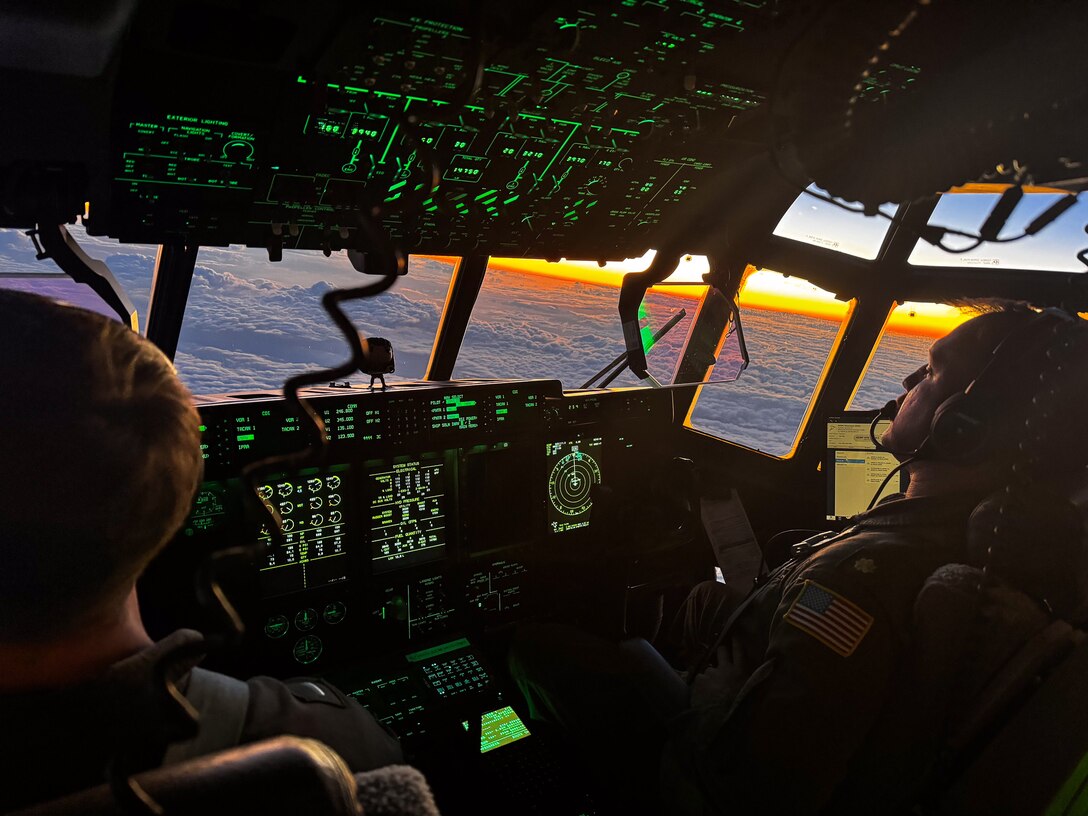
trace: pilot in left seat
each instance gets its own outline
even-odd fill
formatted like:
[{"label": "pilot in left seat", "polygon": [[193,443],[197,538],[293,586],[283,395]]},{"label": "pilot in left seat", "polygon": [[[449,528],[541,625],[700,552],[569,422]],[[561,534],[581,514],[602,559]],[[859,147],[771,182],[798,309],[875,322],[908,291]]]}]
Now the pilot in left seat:
[{"label": "pilot in left seat", "polygon": [[[156,347],[116,321],[25,293],[0,290],[0,668],[0,753],[4,758],[4,785],[0,787],[0,813],[102,783],[110,760],[130,743],[162,709],[162,695],[152,676],[162,655],[203,639],[196,631],[181,630],[154,644],[142,624],[136,594],[136,579],[185,519],[202,473],[198,412],[168,359]],[[136,770],[282,734],[317,738],[338,752],[355,772],[402,762],[400,744],[355,701],[320,679],[283,682],[264,676],[242,681],[194,667],[181,675],[177,685],[201,714],[200,732],[183,743],[141,745]]]}]

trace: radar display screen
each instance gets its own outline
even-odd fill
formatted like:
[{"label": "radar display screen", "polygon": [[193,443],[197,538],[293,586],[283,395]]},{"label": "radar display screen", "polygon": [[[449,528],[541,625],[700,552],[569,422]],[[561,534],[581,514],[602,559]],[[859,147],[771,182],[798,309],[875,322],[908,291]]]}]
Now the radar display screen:
[{"label": "radar display screen", "polygon": [[261,590],[264,597],[272,597],[323,586],[347,580],[349,571],[347,553],[348,503],[344,501],[348,465],[342,465],[321,469],[301,470],[297,475],[268,480],[258,487],[258,497],[280,517],[284,543],[274,543],[266,527],[262,527],[260,538],[266,549],[265,559],[259,568]]},{"label": "radar display screen", "polygon": [[438,459],[416,459],[385,465],[368,473],[370,492],[370,547],[374,573],[378,574],[438,559],[444,555],[446,544],[446,505],[447,483],[445,462]]},{"label": "radar display screen", "polygon": [[565,532],[589,526],[593,487],[601,482],[600,460],[603,440],[599,437],[584,440],[547,443],[546,449],[548,473],[548,523],[553,533]]}]

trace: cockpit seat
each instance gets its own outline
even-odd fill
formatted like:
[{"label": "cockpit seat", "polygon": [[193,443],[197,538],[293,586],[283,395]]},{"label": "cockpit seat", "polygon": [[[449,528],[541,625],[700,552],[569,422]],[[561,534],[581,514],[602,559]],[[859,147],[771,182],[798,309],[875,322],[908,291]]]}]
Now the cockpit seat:
[{"label": "cockpit seat", "polygon": [[[242,813],[264,816],[296,816],[301,813],[311,816],[439,816],[428,788],[420,772],[406,766],[393,766],[353,776],[341,758],[325,745],[314,740],[284,736],[140,773],[135,778],[151,800],[170,816],[232,816]],[[103,785],[20,811],[10,816],[110,816],[135,813],[155,813],[154,809],[135,809],[118,804],[108,785]]]},{"label": "cockpit seat", "polygon": [[1043,813],[1088,752],[1088,641],[1081,628],[1088,602],[1085,591],[1086,550],[1083,479],[1065,493],[1033,491],[1013,500],[996,495],[981,503],[971,517],[969,534],[972,559],[988,568],[954,564],[939,568],[921,590],[915,604],[914,678],[920,722],[930,722],[938,761],[928,772],[928,811],[944,814]]},{"label": "cockpit seat", "polygon": [[915,599],[908,654],[898,671],[889,703],[825,814],[870,813],[877,802],[884,813],[945,814],[1042,813],[1088,753],[1088,644],[1082,628],[1088,603],[1085,576],[1087,557],[1084,491],[1079,483],[1073,490],[1019,496],[1012,506],[1007,495],[995,494],[978,505],[969,522],[967,556],[974,564],[947,564],[933,572]]}]

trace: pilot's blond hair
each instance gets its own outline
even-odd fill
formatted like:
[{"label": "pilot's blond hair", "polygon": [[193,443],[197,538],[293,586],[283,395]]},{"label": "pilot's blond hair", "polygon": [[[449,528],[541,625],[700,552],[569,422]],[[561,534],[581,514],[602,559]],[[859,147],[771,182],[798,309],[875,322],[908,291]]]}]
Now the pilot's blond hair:
[{"label": "pilot's blond hair", "polygon": [[190,395],[175,374],[172,364],[155,346],[115,320],[28,294],[0,289],[0,641],[12,642],[50,637],[92,626],[117,614],[136,578],[184,521],[202,473],[199,420]]}]

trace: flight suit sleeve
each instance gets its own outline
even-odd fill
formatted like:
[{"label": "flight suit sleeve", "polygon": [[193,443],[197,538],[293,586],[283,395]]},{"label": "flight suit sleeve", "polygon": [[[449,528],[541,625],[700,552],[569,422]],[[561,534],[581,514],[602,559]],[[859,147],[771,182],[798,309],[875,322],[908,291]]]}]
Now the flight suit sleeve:
[{"label": "flight suit sleeve", "polygon": [[308,678],[280,681],[270,677],[255,677],[248,680],[250,700],[241,738],[241,742],[250,742],[282,735],[290,735],[312,738],[323,742],[339,754],[353,771],[358,772],[403,762],[403,754],[399,742],[354,699],[347,696],[334,686],[320,679]]},{"label": "flight suit sleeve", "polygon": [[663,756],[662,779],[667,812],[680,814],[815,813],[829,800],[884,705],[899,653],[898,638],[871,588],[838,570],[826,568],[799,575],[785,592],[772,620],[768,648],[759,666],[736,691],[695,706],[679,718]]}]

